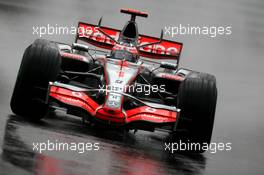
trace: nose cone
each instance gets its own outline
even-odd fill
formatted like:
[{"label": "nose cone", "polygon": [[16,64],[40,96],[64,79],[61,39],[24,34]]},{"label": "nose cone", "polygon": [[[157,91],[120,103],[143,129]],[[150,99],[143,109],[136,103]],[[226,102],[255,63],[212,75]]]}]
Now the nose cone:
[{"label": "nose cone", "polygon": [[127,61],[119,60],[115,62],[107,62],[105,66],[105,74],[107,82],[106,88],[108,91],[106,97],[104,106],[105,110],[113,113],[121,113],[122,111],[122,106],[124,98],[123,94],[121,93],[125,93],[130,84],[132,83],[137,75],[138,71],[139,68],[130,66],[129,63],[123,64]]}]

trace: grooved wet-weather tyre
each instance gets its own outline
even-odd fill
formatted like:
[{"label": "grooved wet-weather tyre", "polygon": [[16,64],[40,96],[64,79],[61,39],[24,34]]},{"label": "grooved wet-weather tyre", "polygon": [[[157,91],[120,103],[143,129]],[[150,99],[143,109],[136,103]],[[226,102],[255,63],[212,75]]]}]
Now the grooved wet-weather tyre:
[{"label": "grooved wet-weather tyre", "polygon": [[209,74],[197,72],[193,72],[181,83],[179,88],[177,100],[177,106],[181,111],[181,120],[179,120],[179,127],[184,127],[184,129],[187,129],[187,133],[182,141],[186,143],[193,143],[197,146],[186,151],[195,152],[205,152],[203,145],[209,145],[211,140],[212,133],[214,122],[215,111],[217,98],[217,93],[216,80],[214,76]]},{"label": "grooved wet-weather tyre", "polygon": [[47,111],[48,106],[45,101],[47,94],[47,90],[49,81],[55,81],[58,75],[60,70],[61,60],[60,54],[58,48],[56,44],[42,39],[36,39],[34,43],[27,47],[24,53],[20,67],[17,77],[11,101],[11,108],[14,113],[28,118],[32,120],[38,120],[44,117]]}]

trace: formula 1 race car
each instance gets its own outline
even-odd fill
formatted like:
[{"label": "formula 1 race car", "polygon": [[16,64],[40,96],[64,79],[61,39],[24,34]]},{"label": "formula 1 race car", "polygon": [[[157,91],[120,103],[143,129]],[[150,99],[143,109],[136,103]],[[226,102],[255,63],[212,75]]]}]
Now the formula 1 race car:
[{"label": "formula 1 race car", "polygon": [[[153,131],[157,129],[168,131],[175,138],[183,132],[189,142],[202,143],[210,143],[213,127],[217,96],[216,80],[213,75],[197,72],[179,67],[180,54],[182,49],[182,43],[167,40],[163,39],[163,33],[157,38],[139,34],[136,21],[136,16],[147,17],[148,13],[130,9],[121,9],[122,13],[130,14],[131,18],[121,31],[101,26],[102,17],[96,25],[79,22],[75,42],[71,45],[42,39],[38,39],[25,50],[18,74],[11,101],[11,109],[16,114],[34,120],[38,120],[42,118],[51,110],[65,108],[68,114],[81,117],[85,123],[129,130],[142,130]],[[102,49],[91,48],[90,44]]]}]

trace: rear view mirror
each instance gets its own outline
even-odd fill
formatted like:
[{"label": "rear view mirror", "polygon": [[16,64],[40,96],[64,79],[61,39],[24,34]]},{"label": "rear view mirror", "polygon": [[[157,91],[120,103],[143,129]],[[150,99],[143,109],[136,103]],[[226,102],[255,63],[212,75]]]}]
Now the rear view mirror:
[{"label": "rear view mirror", "polygon": [[176,70],[177,68],[177,64],[175,64],[167,62],[161,62],[160,65],[161,68],[169,69]]},{"label": "rear view mirror", "polygon": [[83,44],[77,43],[73,43],[72,45],[72,49],[78,50],[81,51],[88,52],[89,48],[89,46]]}]

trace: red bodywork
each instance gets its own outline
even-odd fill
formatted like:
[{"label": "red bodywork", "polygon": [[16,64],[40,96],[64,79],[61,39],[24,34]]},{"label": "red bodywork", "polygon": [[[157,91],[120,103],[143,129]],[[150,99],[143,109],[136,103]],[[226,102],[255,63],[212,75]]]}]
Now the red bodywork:
[{"label": "red bodywork", "polygon": [[121,124],[126,124],[131,122],[140,121],[146,121],[156,123],[175,123],[177,116],[177,112],[162,109],[152,108],[147,106],[143,106],[132,109],[118,113],[114,113],[112,114],[99,105],[91,98],[83,92],[73,91],[65,88],[54,86],[56,85],[51,85],[50,90],[50,96],[59,101],[66,104],[84,109],[92,116],[105,121],[109,121]]},{"label": "red bodywork", "polygon": [[[139,54],[141,56],[156,59],[179,59],[180,54],[182,49],[182,43],[166,40],[162,40],[162,42],[158,44],[151,45],[141,48],[140,47]],[[97,26],[96,25],[79,22],[78,27],[78,33],[76,37],[76,41],[81,40],[97,46],[98,47],[110,50],[115,46],[115,43],[108,38],[99,31]],[[137,44],[146,44],[155,42],[159,41],[159,38],[143,35],[139,35],[138,41],[139,43]],[[106,27],[101,27],[101,31],[102,30],[113,38],[117,40],[118,39],[120,34],[120,30],[110,28]]]}]

